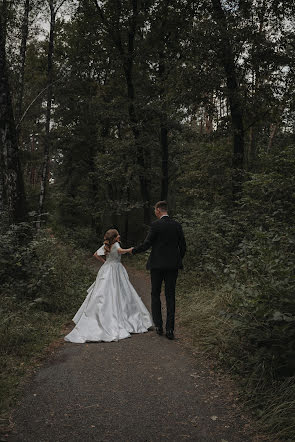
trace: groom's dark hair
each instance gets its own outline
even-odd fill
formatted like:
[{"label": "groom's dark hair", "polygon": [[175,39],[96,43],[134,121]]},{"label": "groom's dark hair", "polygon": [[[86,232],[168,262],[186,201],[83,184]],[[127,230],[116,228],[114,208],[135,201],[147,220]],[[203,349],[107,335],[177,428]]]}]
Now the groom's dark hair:
[{"label": "groom's dark hair", "polygon": [[160,209],[162,211],[168,211],[168,205],[166,201],[160,201],[155,204],[155,209]]}]

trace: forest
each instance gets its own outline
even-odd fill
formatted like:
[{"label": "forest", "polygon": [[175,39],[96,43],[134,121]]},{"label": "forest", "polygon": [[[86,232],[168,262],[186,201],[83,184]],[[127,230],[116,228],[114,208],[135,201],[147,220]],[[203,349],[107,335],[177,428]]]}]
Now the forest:
[{"label": "forest", "polygon": [[[109,228],[118,228],[125,248],[143,241],[153,219],[153,205],[160,200],[168,200],[170,214],[182,224],[188,248],[184,263],[185,269],[180,278],[178,302],[181,322],[190,329],[199,348],[238,380],[243,398],[263,429],[281,440],[293,440],[295,436],[295,303],[294,295],[295,233],[295,3],[291,0],[1,0],[0,5],[0,312],[0,356],[2,368],[0,391],[5,396],[15,389],[33,353],[40,352],[76,309],[91,277],[87,259],[102,242],[104,232]],[[9,396],[4,402],[5,410],[14,400]]]}]

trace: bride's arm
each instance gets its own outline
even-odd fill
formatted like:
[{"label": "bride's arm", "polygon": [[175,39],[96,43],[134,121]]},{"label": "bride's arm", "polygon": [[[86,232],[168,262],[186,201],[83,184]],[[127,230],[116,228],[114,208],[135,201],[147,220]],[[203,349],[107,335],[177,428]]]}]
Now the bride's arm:
[{"label": "bride's arm", "polygon": [[132,251],[133,247],[127,249],[123,249],[120,247],[117,249],[119,254],[124,254],[133,252]]},{"label": "bride's arm", "polygon": [[105,263],[105,260],[103,256],[97,254],[97,253],[96,251],[93,255],[96,259],[103,263]]}]

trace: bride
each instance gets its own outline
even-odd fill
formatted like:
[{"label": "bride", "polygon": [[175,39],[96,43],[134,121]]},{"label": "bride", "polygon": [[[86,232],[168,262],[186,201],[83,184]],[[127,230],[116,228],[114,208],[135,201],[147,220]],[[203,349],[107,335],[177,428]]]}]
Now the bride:
[{"label": "bride", "polygon": [[[95,257],[104,263],[98,272],[96,280],[88,289],[86,298],[74,317],[73,320],[76,325],[72,331],[64,338],[67,341],[75,343],[84,343],[88,341],[106,341],[104,342],[117,341],[129,337],[131,333],[143,333],[148,331],[148,328],[152,326],[151,316],[129,280],[127,272],[125,268],[121,263],[121,254],[130,253],[132,249],[122,249],[119,244],[120,238],[118,231],[114,229],[109,229],[104,236],[104,245],[99,248],[94,254]],[[106,259],[102,258],[106,255]]]}]

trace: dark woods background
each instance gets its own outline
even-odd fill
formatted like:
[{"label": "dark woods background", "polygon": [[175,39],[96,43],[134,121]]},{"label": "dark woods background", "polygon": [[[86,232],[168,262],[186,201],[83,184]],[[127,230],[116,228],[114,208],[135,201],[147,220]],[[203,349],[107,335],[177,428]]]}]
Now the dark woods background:
[{"label": "dark woods background", "polygon": [[[292,433],[295,402],[294,206],[295,54],[294,1],[146,0],[81,1],[39,0],[7,1],[1,0],[0,64],[1,162],[0,176],[1,238],[1,275],[6,298],[13,292],[17,302],[36,301],[47,311],[65,310],[69,302],[56,287],[68,284],[68,278],[60,279],[60,268],[68,275],[70,264],[64,269],[61,256],[67,261],[66,244],[71,244],[73,257],[77,247],[95,251],[108,227],[118,227],[125,247],[143,239],[152,218],[152,206],[158,199],[168,199],[171,213],[183,224],[188,244],[186,263],[187,301],[189,305],[198,297],[191,287],[202,287],[219,299],[209,321],[223,330],[224,340],[203,344],[246,380],[246,389],[264,421],[282,437]],[[190,324],[200,324],[200,303]]]}]

